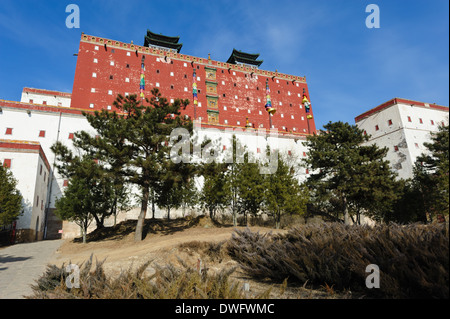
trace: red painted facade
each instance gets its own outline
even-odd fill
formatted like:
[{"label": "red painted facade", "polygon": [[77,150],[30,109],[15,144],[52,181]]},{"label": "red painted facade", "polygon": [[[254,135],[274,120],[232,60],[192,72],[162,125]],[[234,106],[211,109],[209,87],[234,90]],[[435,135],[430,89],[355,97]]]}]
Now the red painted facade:
[{"label": "red painted facade", "polygon": [[[200,116],[202,122],[220,128],[246,126],[246,117],[254,128],[269,128],[269,116],[265,109],[266,99],[266,82],[268,78],[272,105],[277,111],[272,117],[272,125],[279,131],[302,135],[315,133],[314,117],[308,119],[307,115],[313,116],[314,102],[308,115],[302,103],[304,91],[311,103],[305,78],[263,70],[242,65],[232,64],[139,46],[82,34],[79,51],[72,94],[71,108],[94,110],[107,109],[109,105],[114,111],[113,102],[118,94],[139,94],[139,87],[142,56],[145,56],[145,93],[148,98],[152,88],[158,87],[162,95],[169,100],[178,98],[189,99],[191,103],[182,113],[194,118],[194,112],[198,120]],[[199,105],[194,106],[192,90],[194,68],[197,76],[198,96]]]}]

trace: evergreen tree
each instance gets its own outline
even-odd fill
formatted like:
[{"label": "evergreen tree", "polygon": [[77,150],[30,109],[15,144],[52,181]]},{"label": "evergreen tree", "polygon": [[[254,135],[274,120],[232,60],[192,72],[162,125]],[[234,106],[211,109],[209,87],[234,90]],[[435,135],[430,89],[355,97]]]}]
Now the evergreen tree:
[{"label": "evergreen tree", "polygon": [[182,206],[184,201],[189,203],[189,198],[186,197],[189,192],[187,188],[191,185],[190,180],[194,173],[193,168],[190,164],[182,163],[174,163],[169,160],[163,162],[159,176],[160,177],[154,187],[156,194],[156,202],[159,206],[167,209],[167,217],[170,221],[170,213],[171,209],[176,209]]},{"label": "evergreen tree", "polygon": [[[60,142],[56,142],[50,149],[55,153],[57,161],[56,167],[61,175],[69,179],[77,178],[78,185],[82,181],[86,181],[87,192],[90,194],[86,197],[85,201],[90,200],[97,201],[94,203],[90,203],[100,209],[91,210],[90,214],[95,221],[97,229],[103,228],[105,219],[111,216],[116,217],[118,209],[123,210],[128,209],[129,202],[128,197],[128,192],[123,184],[119,184],[120,179],[112,172],[99,162],[95,157],[96,151],[89,154],[78,148],[76,152],[80,155],[74,155],[73,152]],[[78,145],[77,140],[78,133],[76,133],[74,140]]]},{"label": "evergreen tree", "polygon": [[[431,134],[431,143],[423,143],[429,152],[417,157],[414,169],[414,179],[413,184],[416,190],[420,195],[423,216],[427,213],[431,221],[437,214],[448,215],[449,211],[449,124],[440,126],[438,132]],[[424,217],[425,221],[428,218]]]},{"label": "evergreen tree", "polygon": [[17,180],[13,176],[11,172],[6,168],[0,165],[0,227],[11,224],[14,221],[20,216],[23,210],[22,205],[22,197],[20,193],[16,188],[17,184]]},{"label": "evergreen tree", "polygon": [[369,136],[364,134],[357,126],[339,122],[330,122],[324,126],[325,131],[320,134],[308,137],[306,144],[309,150],[309,156],[304,161],[306,166],[312,171],[306,182],[312,191],[314,205],[318,205],[320,209],[332,214],[344,213],[344,223],[349,224],[351,218],[354,223],[360,223],[360,217],[362,213],[375,219],[380,220],[392,213],[393,204],[400,196],[400,183],[396,181],[396,175],[390,170],[388,161],[384,159],[388,148],[379,149],[375,144],[369,145],[361,145],[369,140]]},{"label": "evergreen tree", "polygon": [[141,207],[135,233],[135,240],[140,241],[143,237],[143,228],[149,201],[157,198],[156,189],[165,165],[170,159],[168,155],[170,150],[168,141],[168,137],[174,128],[185,128],[191,133],[193,128],[191,120],[180,116],[180,109],[186,107],[190,101],[176,99],[173,103],[169,104],[166,98],[162,97],[159,90],[154,88],[150,99],[146,98],[145,101],[139,100],[135,94],[125,97],[119,94],[113,105],[118,109],[120,113],[103,111],[97,112],[92,116],[87,116],[87,120],[98,133],[98,138],[105,143],[97,145],[102,150],[105,157],[111,154],[109,162],[118,158],[119,162],[117,166],[126,177],[127,182],[134,184],[140,188]]},{"label": "evergreen tree", "polygon": [[229,205],[231,194],[226,174],[228,164],[224,163],[218,163],[213,161],[210,163],[205,163],[201,169],[201,174],[204,178],[203,187],[199,197],[201,207],[208,210],[210,218],[214,220],[217,212],[225,209]]},{"label": "evergreen tree", "polygon": [[401,188],[401,197],[395,202],[394,207],[394,213],[388,216],[386,216],[385,221],[388,222],[388,221],[402,224],[419,222],[423,223],[427,223],[423,199],[420,190],[424,186],[416,179],[410,179],[406,180],[401,180],[398,182],[402,183]]},{"label": "evergreen tree", "polygon": [[[115,226],[118,213],[126,211],[130,209],[130,199],[127,178],[127,165],[130,159],[132,149],[128,143],[124,143],[126,132],[126,128],[118,118],[117,113],[102,110],[101,113],[97,112],[93,114],[87,113],[83,113],[91,124],[94,124],[99,134],[94,136],[84,131],[76,132],[73,141],[74,146],[90,156],[102,162],[102,166],[103,174],[105,174],[112,185],[113,189],[113,203],[110,215],[114,216],[114,224]],[[104,120],[105,117],[110,120]]]},{"label": "evergreen tree", "polygon": [[84,244],[86,241],[87,230],[93,219],[95,219],[98,226],[102,227],[107,212],[111,211],[112,201],[110,199],[113,192],[113,188],[111,184],[103,181],[99,175],[98,165],[90,158],[86,156],[77,161],[78,166],[76,174],[71,175],[68,186],[62,197],[56,201],[57,214],[62,220],[66,220],[74,222],[80,226]]},{"label": "evergreen tree", "polygon": [[278,153],[278,167],[274,174],[267,174],[264,181],[265,191],[264,189],[265,206],[268,213],[274,217],[275,223],[275,227],[279,230],[281,221],[281,216],[286,214],[295,215],[301,215],[305,213],[308,200],[308,194],[305,187],[301,186],[295,176],[295,172],[292,166],[288,165],[286,161]]},{"label": "evergreen tree", "polygon": [[243,161],[245,154],[245,149],[238,140],[234,134],[232,137],[232,147],[229,156],[230,161],[227,163],[226,179],[226,183],[225,187],[229,194],[229,198],[230,202],[233,221],[233,226],[237,227],[237,214],[239,211],[239,184],[240,180],[239,176],[240,172],[240,165]]},{"label": "evergreen tree", "polygon": [[247,152],[244,155],[244,159],[243,163],[238,163],[237,165],[236,186],[239,197],[237,203],[238,212],[244,215],[244,220],[245,224],[248,224],[248,214],[250,214],[254,217],[260,212],[262,204],[264,200],[264,177],[260,172],[259,163],[249,161],[252,155]]},{"label": "evergreen tree", "polygon": [[189,178],[186,182],[181,185],[180,195],[182,212],[182,217],[186,217],[187,212],[185,211],[189,208],[196,208],[199,203],[199,193],[195,184],[195,180],[193,176],[192,178]]}]

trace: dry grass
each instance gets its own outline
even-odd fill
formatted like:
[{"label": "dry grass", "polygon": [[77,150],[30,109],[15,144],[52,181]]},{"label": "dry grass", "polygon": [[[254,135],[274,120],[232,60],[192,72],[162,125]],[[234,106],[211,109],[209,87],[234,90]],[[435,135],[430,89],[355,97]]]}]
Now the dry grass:
[{"label": "dry grass", "polygon": [[[331,295],[337,290],[349,290],[368,297],[393,298],[449,298],[449,241],[448,232],[443,225],[410,225],[406,226],[394,225],[380,225],[372,228],[367,226],[347,226],[336,223],[326,223],[318,225],[309,225],[293,228],[286,234],[275,235],[254,233],[248,230],[237,231],[228,245],[230,254],[250,276],[262,280],[268,278],[276,283],[288,278],[290,282],[301,284],[308,282],[313,285],[320,286]],[[371,263],[379,266],[381,287],[377,289],[368,289],[365,284],[367,274],[366,267]]]},{"label": "dry grass", "polygon": [[236,268],[225,269],[215,274],[210,274],[204,269],[199,271],[187,265],[180,259],[181,268],[170,264],[162,266],[153,263],[155,273],[149,276],[145,275],[145,269],[149,266],[150,262],[145,263],[135,271],[127,270],[116,278],[108,278],[105,274],[103,267],[103,262],[97,262],[93,268],[92,256],[88,261],[80,265],[80,288],[67,289],[66,280],[69,274],[63,267],[49,266],[44,274],[33,287],[34,294],[29,299],[70,299],[74,298],[89,299],[240,299],[245,297],[243,290],[237,282],[230,280],[230,276]]}]

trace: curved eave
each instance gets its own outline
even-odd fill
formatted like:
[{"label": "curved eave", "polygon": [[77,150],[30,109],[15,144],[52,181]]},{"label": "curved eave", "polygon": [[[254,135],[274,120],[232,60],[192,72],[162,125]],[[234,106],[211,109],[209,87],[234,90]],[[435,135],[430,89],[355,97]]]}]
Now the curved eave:
[{"label": "curved eave", "polygon": [[255,60],[261,55],[258,53],[255,54],[243,52],[235,49],[233,49],[232,56],[234,56],[246,59]]},{"label": "curved eave", "polygon": [[247,64],[253,65],[257,65],[259,67],[263,62],[263,60],[254,60],[241,58],[233,56],[227,60],[227,63],[233,64],[237,64],[237,62]]},{"label": "curved eave", "polygon": [[150,38],[166,42],[173,43],[178,43],[178,42],[180,38],[179,36],[171,37],[173,36],[166,36],[161,34],[157,34],[152,32],[149,30],[147,30],[147,36]]},{"label": "curved eave", "polygon": [[178,43],[172,43],[158,40],[154,39],[151,39],[147,37],[146,36],[144,46],[148,47],[150,45],[154,45],[158,46],[163,47],[174,49],[179,53],[183,45],[184,44]]}]

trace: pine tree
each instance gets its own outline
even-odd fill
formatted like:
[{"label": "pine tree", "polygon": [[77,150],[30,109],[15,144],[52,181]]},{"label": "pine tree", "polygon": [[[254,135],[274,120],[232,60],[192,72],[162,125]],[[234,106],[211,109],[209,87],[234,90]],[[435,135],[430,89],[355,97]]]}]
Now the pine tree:
[{"label": "pine tree", "polygon": [[417,191],[420,195],[422,209],[422,215],[428,213],[431,220],[439,214],[444,215],[448,215],[449,211],[449,124],[440,126],[438,132],[431,134],[431,143],[423,143],[429,152],[417,157],[414,169],[414,174],[413,183]]},{"label": "pine tree", "polygon": [[102,178],[101,172],[98,165],[94,162],[92,158],[86,156],[75,162],[71,162],[77,164],[76,172],[70,177],[68,186],[63,196],[56,201],[57,214],[61,219],[75,222],[81,228],[84,244],[86,241],[87,230],[93,219],[96,220],[98,229],[102,227],[105,217],[109,216],[108,212],[110,212],[113,204],[112,198],[113,190],[112,184]]},{"label": "pine tree", "polygon": [[237,191],[239,195],[237,206],[238,212],[244,215],[244,222],[248,225],[248,213],[254,217],[260,212],[262,204],[264,200],[264,177],[260,172],[260,164],[255,161],[251,161],[252,154],[246,152],[244,155],[244,159],[243,163],[237,163],[237,172],[236,181]]},{"label": "pine tree", "polygon": [[384,219],[387,215],[392,213],[393,203],[400,197],[400,183],[396,181],[396,175],[389,169],[389,162],[384,159],[388,148],[378,148],[375,144],[369,145],[362,145],[370,139],[355,125],[339,122],[330,122],[324,126],[325,131],[318,135],[308,137],[306,144],[309,150],[309,156],[303,161],[311,171],[307,183],[313,192],[313,204],[319,206],[319,209],[332,214],[344,213],[344,223],[349,224],[351,218],[354,223],[359,223],[362,213],[378,220]]},{"label": "pine tree", "polygon": [[[77,156],[59,141],[50,148],[56,154],[56,167],[61,175],[70,180],[76,178],[78,184],[82,181],[87,181],[86,185],[89,195],[84,200],[92,200],[97,202],[91,203],[100,209],[91,210],[90,215],[95,219],[97,229],[103,228],[105,219],[111,216],[116,217],[118,209],[123,210],[127,210],[129,206],[129,195],[127,190],[121,182],[123,179],[116,175],[114,170],[109,169],[96,158],[98,153],[91,150],[87,152],[84,150],[76,147]],[[74,144],[79,145],[78,135],[81,133],[76,133],[74,139]],[[81,132],[82,135],[86,132]]]},{"label": "pine tree", "polygon": [[16,188],[17,184],[17,181],[9,170],[1,165],[0,166],[0,227],[11,224],[14,221],[19,217],[23,210],[22,205],[22,196]]},{"label": "pine tree", "polygon": [[214,161],[210,163],[206,163],[202,165],[200,173],[204,177],[203,187],[199,197],[200,204],[204,209],[208,210],[210,218],[214,220],[217,212],[224,209],[228,206],[231,197],[231,193],[227,179],[226,173],[228,164],[224,163],[218,163]]},{"label": "pine tree", "polygon": [[229,155],[231,160],[227,165],[226,178],[226,182],[225,186],[229,194],[229,200],[230,202],[233,221],[233,226],[237,227],[237,215],[239,211],[239,184],[240,180],[239,176],[240,172],[240,165],[243,161],[244,157],[246,153],[245,147],[242,146],[235,134],[232,137],[232,148],[227,152],[232,152]]},{"label": "pine tree", "polygon": [[[113,104],[121,113],[104,111],[97,112],[92,116],[87,116],[88,121],[98,134],[98,139],[103,142],[97,145],[102,151],[103,155],[111,165],[117,159],[117,169],[126,177],[126,181],[139,187],[140,191],[141,207],[135,233],[135,240],[140,241],[143,237],[143,228],[149,201],[157,198],[155,188],[159,181],[166,162],[170,161],[168,137],[174,128],[185,128],[191,133],[193,128],[191,120],[180,116],[180,110],[188,105],[190,101],[177,99],[173,103],[169,104],[166,98],[162,97],[161,93],[155,88],[150,99],[146,98],[144,102],[135,95],[124,97],[119,94]],[[156,196],[151,196],[152,192]]]},{"label": "pine tree", "polygon": [[305,213],[308,200],[308,195],[306,189],[300,185],[298,181],[295,177],[295,172],[292,166],[288,165],[286,161],[282,158],[281,154],[278,154],[278,166],[276,171],[272,174],[267,174],[264,181],[265,191],[264,189],[265,206],[268,213],[274,217],[275,223],[275,227],[279,230],[281,223],[281,216],[286,214],[295,215],[301,215]]}]

